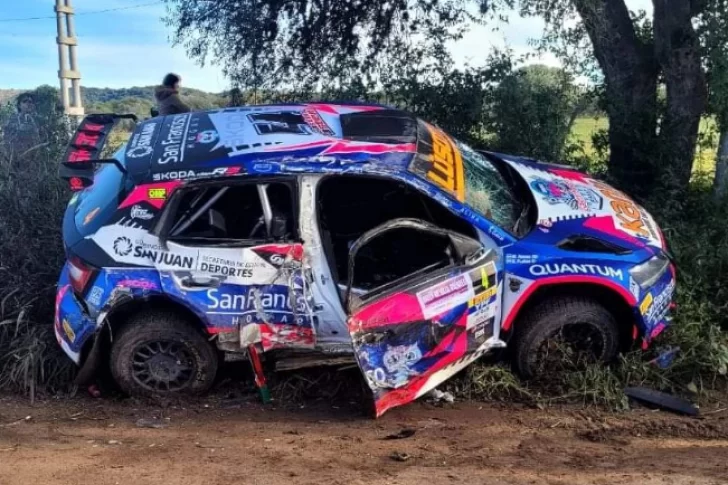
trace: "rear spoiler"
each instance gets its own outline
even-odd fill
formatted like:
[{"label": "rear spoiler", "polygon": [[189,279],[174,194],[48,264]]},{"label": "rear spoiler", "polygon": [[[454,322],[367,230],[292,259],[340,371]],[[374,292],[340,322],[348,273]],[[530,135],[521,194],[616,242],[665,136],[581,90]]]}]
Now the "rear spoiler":
[{"label": "rear spoiler", "polygon": [[114,163],[120,170],[126,171],[119,160],[109,159],[100,159],[100,155],[110,133],[118,121],[124,119],[130,119],[136,122],[138,118],[132,114],[92,114],[86,116],[79,125],[62,160],[59,175],[62,179],[67,180],[72,191],[79,191],[93,184],[95,164],[104,163]]}]

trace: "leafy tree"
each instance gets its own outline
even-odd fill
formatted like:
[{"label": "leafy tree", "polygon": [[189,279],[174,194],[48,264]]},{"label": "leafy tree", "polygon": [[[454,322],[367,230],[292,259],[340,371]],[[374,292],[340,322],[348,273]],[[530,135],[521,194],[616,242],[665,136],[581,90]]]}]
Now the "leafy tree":
[{"label": "leafy tree", "polygon": [[[605,107],[610,119],[609,131],[610,153],[609,169],[612,176],[635,193],[648,196],[658,187],[685,189],[690,178],[700,119],[706,108],[707,90],[698,33],[693,22],[709,8],[708,2],[685,0],[653,0],[654,14],[650,20],[644,13],[631,14],[623,0],[521,0],[522,14],[543,16],[549,28],[545,39],[563,55],[568,52],[563,45],[589,47],[605,81]],[[658,103],[658,85],[661,81],[667,87],[664,107]],[[582,53],[572,64],[589,69]]]},{"label": "leafy tree", "polygon": [[[193,57],[203,61],[212,53],[235,83],[245,86],[291,86],[297,83],[343,83],[359,74],[365,85],[372,86],[386,73],[382,68],[390,58],[423,39],[437,39],[436,46],[442,48],[448,40],[457,39],[471,22],[482,22],[487,11],[519,3],[523,14],[543,16],[549,27],[545,40],[573,63],[584,68],[597,63],[604,81],[605,107],[609,117],[610,173],[620,184],[645,197],[660,185],[684,190],[689,181],[701,114],[706,110],[707,88],[698,33],[693,22],[711,6],[712,0],[654,0],[654,17],[631,15],[624,0],[463,0],[325,0],[314,2],[295,0],[168,0],[171,13],[169,21],[176,29],[176,40],[186,46]],[[664,109],[658,109],[658,80],[664,80],[667,94]]]},{"label": "leafy tree", "polygon": [[468,24],[480,21],[487,8],[487,0],[325,0],[313,2],[297,0],[166,0],[170,10],[168,21],[175,29],[175,40],[186,47],[191,56],[203,62],[211,56],[217,61],[235,84],[242,87],[307,86],[323,83],[324,87],[345,83],[358,76],[368,86],[380,77],[383,59],[423,40],[442,40],[459,38]]},{"label": "leafy tree", "polygon": [[564,70],[540,65],[533,65],[519,69],[509,76],[495,89],[490,115],[491,119],[489,125],[496,135],[498,148],[504,152],[515,153],[550,161],[557,161],[561,158],[566,139],[576,118],[585,107],[587,99],[573,83],[571,77]]},{"label": "leafy tree", "polygon": [[698,29],[705,54],[705,62],[708,72],[709,106],[711,112],[715,117],[718,129],[720,133],[716,163],[716,173],[714,185],[715,196],[722,197],[728,193],[728,0],[707,0],[707,6],[698,20]]}]

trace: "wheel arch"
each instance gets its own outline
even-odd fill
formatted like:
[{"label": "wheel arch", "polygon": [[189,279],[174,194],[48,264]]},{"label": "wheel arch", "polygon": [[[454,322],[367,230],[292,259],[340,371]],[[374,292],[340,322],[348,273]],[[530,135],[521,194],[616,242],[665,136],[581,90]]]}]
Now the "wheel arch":
[{"label": "wheel arch", "polygon": [[142,297],[130,298],[116,304],[108,311],[104,318],[104,324],[98,329],[93,338],[87,339],[81,351],[81,368],[76,380],[77,384],[90,383],[100,370],[108,365],[108,358],[115,333],[121,330],[130,316],[150,310],[169,310],[179,314],[203,335],[209,338],[210,334],[201,317],[184,304],[174,300],[163,294],[155,294]]},{"label": "wheel arch", "polygon": [[510,313],[504,320],[503,329],[508,339],[512,336],[521,319],[533,308],[548,300],[564,296],[573,296],[587,298],[595,301],[604,307],[615,317],[620,333],[620,350],[627,350],[638,337],[639,328],[638,323],[634,310],[637,301],[627,290],[616,284],[606,284],[598,279],[585,279],[581,281],[571,281],[567,279],[554,278],[553,281],[547,281],[542,283],[536,282],[523,294],[513,306]]},{"label": "wheel arch", "polygon": [[201,332],[206,335],[210,335],[202,318],[186,305],[167,296],[162,294],[156,294],[138,298],[133,298],[116,305],[109,311],[105,318],[108,324],[103,326],[106,329],[110,329],[112,333],[119,330],[123,327],[130,316],[152,310],[167,310],[178,314],[190,323]]}]

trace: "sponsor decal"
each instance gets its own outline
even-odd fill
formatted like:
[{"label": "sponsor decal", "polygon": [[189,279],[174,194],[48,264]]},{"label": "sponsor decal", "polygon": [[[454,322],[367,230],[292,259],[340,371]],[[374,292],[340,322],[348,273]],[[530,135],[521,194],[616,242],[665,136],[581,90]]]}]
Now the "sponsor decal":
[{"label": "sponsor decal", "polygon": [[497,287],[494,286],[468,300],[468,304],[471,308],[481,304],[486,302],[497,293]]},{"label": "sponsor decal", "polygon": [[141,158],[149,155],[153,152],[152,139],[157,123],[151,122],[147,122],[143,127],[140,133],[133,135],[126,152],[126,157],[131,158]]},{"label": "sponsor decal", "polygon": [[536,193],[542,196],[545,201],[552,205],[561,204],[566,205],[572,209],[587,212],[601,209],[603,205],[603,201],[600,195],[589,187],[580,185],[568,180],[552,179],[547,179],[540,177],[535,177],[529,184],[532,190]]},{"label": "sponsor decal", "polygon": [[502,242],[505,240],[505,236],[502,231],[494,226],[491,226],[488,231],[489,235],[495,239],[500,242]]},{"label": "sponsor decal", "polygon": [[221,168],[217,168],[208,171],[184,170],[164,172],[153,174],[153,181],[157,182],[159,181],[180,180],[205,177],[229,175],[239,173],[240,169],[239,167],[222,167]]},{"label": "sponsor decal", "polygon": [[171,124],[166,138],[160,142],[163,149],[161,157],[155,162],[160,165],[165,165],[169,163],[177,163],[184,160],[184,141],[185,131],[187,127],[190,115],[186,113],[173,116]]},{"label": "sponsor decal", "polygon": [[538,260],[540,256],[533,254],[506,254],[506,264],[535,264]]},{"label": "sponsor decal", "polygon": [[160,245],[147,243],[142,240],[137,240],[133,250],[133,257],[146,260],[154,264],[162,265],[179,268],[192,269],[195,264],[195,258],[191,256],[177,254],[164,250]]},{"label": "sponsor decal", "polygon": [[126,279],[121,281],[116,285],[120,287],[133,288],[145,290],[154,290],[158,288],[157,284],[154,282],[149,280],[131,279]]},{"label": "sponsor decal", "polygon": [[475,295],[470,277],[466,274],[456,276],[419,292],[416,295],[425,318],[428,319],[438,315],[458,305],[466,302]]},{"label": "sponsor decal", "polygon": [[218,133],[214,130],[206,130],[198,133],[195,139],[196,142],[202,144],[207,144],[215,142],[219,139]]},{"label": "sponsor decal", "polygon": [[529,271],[532,275],[540,277],[542,276],[574,274],[591,275],[596,275],[608,277],[621,280],[623,279],[623,270],[617,269],[607,266],[591,264],[564,264],[535,264],[529,267]]},{"label": "sponsor decal", "polygon": [[125,236],[120,236],[114,241],[113,246],[114,252],[119,256],[123,257],[131,255],[135,258],[142,259],[150,263],[187,269],[192,269],[195,262],[195,258],[191,256],[175,254],[167,251],[158,244],[149,244],[140,239],[133,244],[131,240]]},{"label": "sponsor decal", "polygon": [[165,188],[152,188],[148,189],[148,198],[153,200],[166,199],[167,197],[167,189]]},{"label": "sponsor decal", "polygon": [[541,219],[540,221],[539,219],[538,225],[544,228],[550,228],[553,226],[553,222],[549,219]]},{"label": "sponsor decal", "polygon": [[647,295],[640,305],[639,308],[642,315],[645,315],[650,308],[653,303],[653,297],[651,292],[647,294]]},{"label": "sponsor decal", "polygon": [[216,289],[208,289],[206,293],[207,299],[207,310],[211,313],[242,314],[254,313],[260,310],[267,312],[303,313],[307,311],[307,305],[305,299],[302,295],[295,295],[295,309],[292,307],[287,288],[283,286],[283,291],[264,291],[252,286],[247,293],[229,293]]},{"label": "sponsor decal", "polygon": [[104,293],[104,289],[98,286],[94,286],[90,291],[86,299],[88,303],[98,307],[101,303]]},{"label": "sponsor decal", "polygon": [[432,138],[432,152],[430,159],[432,166],[428,171],[426,175],[428,179],[455,196],[462,203],[465,199],[464,174],[461,153],[450,138],[441,130],[431,125],[426,124]]},{"label": "sponsor decal", "polygon": [[74,331],[70,325],[67,319],[64,318],[62,323],[62,327],[66,336],[71,343],[74,343],[76,339],[76,336]]},{"label": "sponsor decal", "polygon": [[73,140],[72,144],[79,148],[83,148],[83,147],[95,149],[98,143],[102,137],[102,133],[96,133],[92,134],[83,132],[79,130],[76,135],[75,139]]},{"label": "sponsor decal", "polygon": [[147,220],[151,220],[154,216],[149,210],[139,205],[134,205],[130,211],[130,217],[133,219]]},{"label": "sponsor decal", "polygon": [[592,184],[608,199],[621,227],[628,232],[643,238],[651,238],[659,241],[660,239],[651,223],[650,218],[628,197],[621,192],[600,181],[592,180]]},{"label": "sponsor decal", "polygon": [[271,254],[269,258],[270,262],[275,265],[280,266],[284,264],[286,258],[284,256],[277,254]]},{"label": "sponsor decal", "polygon": [[121,236],[116,239],[113,244],[113,249],[116,254],[120,256],[125,256],[129,255],[132,251],[133,247],[131,240],[125,236]]},{"label": "sponsor decal", "polygon": [[205,255],[201,255],[198,270],[204,272],[220,275],[242,278],[252,278],[254,274],[253,268],[258,268],[265,267],[265,263],[261,261],[260,262],[252,261],[241,261],[222,258],[215,256]]},{"label": "sponsor decal", "polygon": [[67,162],[84,162],[92,160],[92,154],[89,150],[77,149],[68,154]]},{"label": "sponsor decal", "polygon": [[675,286],[675,280],[671,280],[670,282],[658,296],[654,297],[654,299],[646,310],[647,311],[642,311],[642,304],[640,307],[645,320],[649,325],[664,317],[668,310],[674,294]]},{"label": "sponsor decal", "polygon": [[335,134],[333,131],[326,123],[317,111],[313,108],[307,107],[302,112],[302,116],[306,124],[314,131],[322,135],[327,136],[334,136]]},{"label": "sponsor decal", "polygon": [[83,224],[84,226],[91,222],[96,216],[99,212],[101,208],[97,207],[92,210],[84,217]]}]

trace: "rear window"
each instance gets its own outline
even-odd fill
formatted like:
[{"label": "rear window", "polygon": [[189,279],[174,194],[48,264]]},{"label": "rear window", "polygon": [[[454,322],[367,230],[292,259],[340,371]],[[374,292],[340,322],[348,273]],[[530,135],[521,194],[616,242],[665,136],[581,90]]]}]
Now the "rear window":
[{"label": "rear window", "polygon": [[[116,166],[110,164],[100,165],[95,173],[93,185],[79,194],[75,215],[75,220],[78,231],[83,236],[87,236],[96,232],[108,219],[114,213],[120,202],[119,197],[124,188],[125,176]],[[113,158],[124,161],[123,148],[114,154]]]}]

